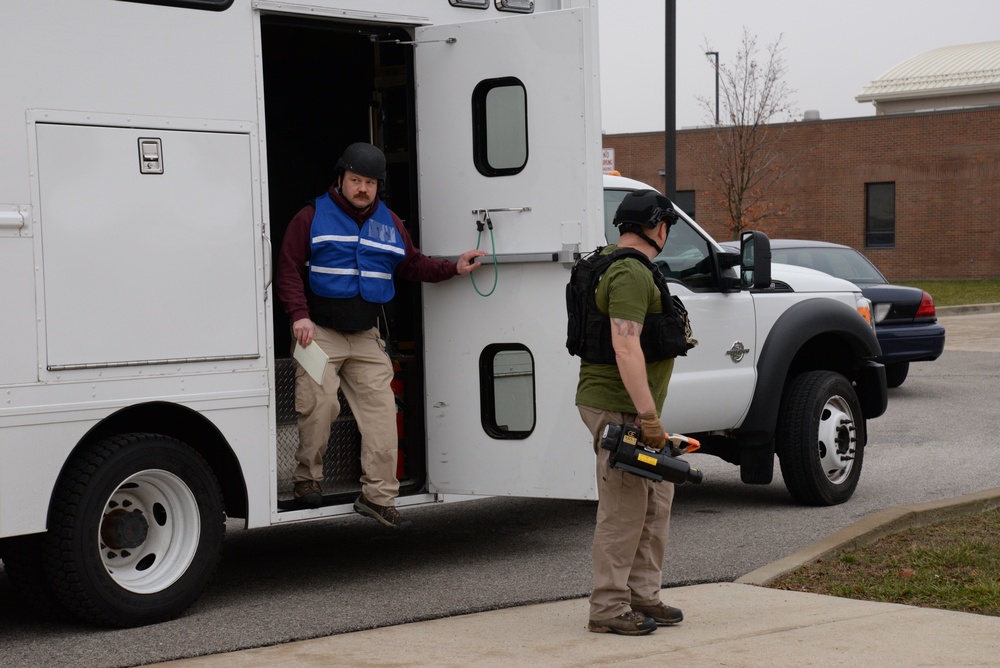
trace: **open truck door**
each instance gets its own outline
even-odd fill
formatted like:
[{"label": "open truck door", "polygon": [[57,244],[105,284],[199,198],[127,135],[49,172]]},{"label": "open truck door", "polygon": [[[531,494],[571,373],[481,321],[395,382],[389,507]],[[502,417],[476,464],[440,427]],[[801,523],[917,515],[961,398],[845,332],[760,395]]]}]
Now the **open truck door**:
[{"label": "open truck door", "polygon": [[565,351],[565,288],[575,253],[593,248],[598,241],[601,199],[599,105],[597,87],[595,17],[588,7],[417,29],[415,39],[416,98],[421,245],[427,255],[452,258],[477,245],[491,254],[474,275],[423,287],[428,485],[432,492],[570,498],[596,498],[591,438],[581,421],[574,402],[579,363]]}]

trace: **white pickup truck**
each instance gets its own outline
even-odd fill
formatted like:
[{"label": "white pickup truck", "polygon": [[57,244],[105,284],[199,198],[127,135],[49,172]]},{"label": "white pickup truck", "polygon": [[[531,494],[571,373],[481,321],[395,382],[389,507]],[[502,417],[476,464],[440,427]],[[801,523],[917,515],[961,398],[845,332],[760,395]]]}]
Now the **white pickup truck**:
[{"label": "white pickup truck", "polygon": [[[723,249],[697,223],[678,209],[680,216],[656,262],[688,310],[697,346],[677,360],[661,418],[667,430],[697,437],[702,443],[701,451],[740,466],[742,481],[751,484],[771,483],[775,453],[787,488],[797,502],[813,505],[834,505],[850,499],[859,482],[867,439],[866,420],[881,416],[888,405],[884,366],[874,361],[880,351],[871,318],[871,304],[854,284],[812,270],[770,263],[769,240],[760,232],[744,233],[740,255]],[[651,186],[625,177],[604,175],[605,229],[608,242],[617,242],[617,231],[610,222],[621,200],[628,192]]]}]

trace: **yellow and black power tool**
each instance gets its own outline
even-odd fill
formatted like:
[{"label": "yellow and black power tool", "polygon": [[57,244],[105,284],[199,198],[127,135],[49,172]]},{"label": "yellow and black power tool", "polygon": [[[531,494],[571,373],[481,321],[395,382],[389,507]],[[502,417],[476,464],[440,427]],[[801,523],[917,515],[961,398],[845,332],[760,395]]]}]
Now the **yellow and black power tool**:
[{"label": "yellow and black power tool", "polygon": [[695,439],[678,434],[667,434],[668,446],[658,452],[642,444],[639,439],[642,428],[634,424],[607,424],[602,436],[601,447],[609,451],[612,467],[655,481],[667,480],[676,484],[682,484],[686,482],[698,484],[702,482],[703,473],[678,457],[671,454],[670,449],[682,455],[700,448],[700,443]]}]

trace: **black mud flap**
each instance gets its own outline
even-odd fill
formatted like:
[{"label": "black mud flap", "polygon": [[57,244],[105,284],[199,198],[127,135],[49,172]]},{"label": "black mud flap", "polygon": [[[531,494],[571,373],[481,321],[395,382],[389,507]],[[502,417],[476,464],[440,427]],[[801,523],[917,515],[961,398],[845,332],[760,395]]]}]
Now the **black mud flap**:
[{"label": "black mud flap", "polygon": [[876,418],[884,414],[888,404],[888,396],[885,369],[883,364],[868,359],[859,370],[856,392],[865,418],[870,419]]}]

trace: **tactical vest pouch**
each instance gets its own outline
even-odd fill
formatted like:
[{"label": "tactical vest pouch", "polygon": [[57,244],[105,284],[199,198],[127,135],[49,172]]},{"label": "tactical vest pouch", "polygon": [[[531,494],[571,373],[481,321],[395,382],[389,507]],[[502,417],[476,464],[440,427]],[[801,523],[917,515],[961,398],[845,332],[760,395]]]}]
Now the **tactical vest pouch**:
[{"label": "tactical vest pouch", "polygon": [[692,332],[688,314],[680,299],[676,295],[662,294],[663,313],[646,318],[640,338],[641,345],[647,362],[657,361],[686,355],[687,351],[694,347],[698,342],[691,337]]}]

